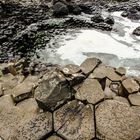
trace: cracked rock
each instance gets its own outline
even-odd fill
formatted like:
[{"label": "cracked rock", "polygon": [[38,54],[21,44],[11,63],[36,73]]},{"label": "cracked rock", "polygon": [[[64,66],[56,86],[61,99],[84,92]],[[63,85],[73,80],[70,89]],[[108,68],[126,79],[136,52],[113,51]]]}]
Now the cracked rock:
[{"label": "cracked rock", "polygon": [[106,100],[98,105],[96,108],[96,123],[97,133],[97,137],[103,140],[131,140],[138,139],[140,136],[140,117],[134,112],[132,108],[125,104],[114,100]]},{"label": "cracked rock", "polygon": [[43,79],[39,84],[39,85],[35,91],[35,97],[37,101],[39,107],[46,110],[46,109],[51,110],[53,110],[61,104],[65,102],[65,101],[71,97],[71,94],[69,88],[68,81],[67,81],[62,73],[56,71],[52,71],[54,72],[48,74],[48,72],[43,78]]},{"label": "cracked rock", "polygon": [[[13,136],[16,136],[16,131],[20,128],[18,127],[22,125],[26,122],[32,119],[35,114],[37,114],[37,111],[38,107],[35,100],[33,99],[28,99],[21,102],[15,106],[13,101],[10,95],[5,95],[0,98],[0,134],[6,140],[15,140],[17,139],[12,139]],[[28,133],[30,133],[29,131]]]},{"label": "cracked rock", "polygon": [[80,67],[84,74],[89,75],[101,62],[99,59],[95,58],[87,58],[80,66]]},{"label": "cracked rock", "polygon": [[75,100],[68,103],[62,107],[58,110],[54,112],[54,128],[57,133],[66,139],[73,140],[87,140],[91,139],[95,137],[94,119],[94,115],[93,106],[91,105],[86,105],[86,106],[82,103],[78,101]]},{"label": "cracked rock", "polygon": [[140,87],[139,88],[139,84],[132,78],[128,78],[122,82],[122,84],[125,89],[128,93],[129,94],[136,92],[138,92]]},{"label": "cracked rock", "polygon": [[18,130],[17,135],[16,137],[21,140],[37,140],[42,138],[47,135],[51,130],[52,132],[52,114],[49,112],[44,112],[46,113],[42,113],[38,114],[32,119],[26,123],[22,126],[20,126]]},{"label": "cracked rock", "polygon": [[78,90],[76,94],[75,93],[75,98],[83,101],[84,100],[88,101],[90,103],[95,104],[101,100],[104,99],[104,94],[100,84],[96,79],[86,79],[82,85]]},{"label": "cracked rock", "polygon": [[100,66],[96,68],[93,72],[93,73],[90,74],[89,78],[94,78],[101,79],[106,78],[106,77],[112,81],[121,81],[122,79],[122,77],[115,72],[114,68],[108,66],[102,65],[100,65]]}]

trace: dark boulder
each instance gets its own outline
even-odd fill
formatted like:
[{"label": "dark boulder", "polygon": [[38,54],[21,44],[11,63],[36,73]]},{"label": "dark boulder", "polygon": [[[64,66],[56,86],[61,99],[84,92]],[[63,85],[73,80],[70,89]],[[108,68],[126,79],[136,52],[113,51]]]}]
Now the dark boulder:
[{"label": "dark boulder", "polygon": [[102,14],[98,14],[98,13],[94,15],[91,19],[91,21],[96,22],[94,23],[99,23],[104,22],[104,18],[100,15]]},{"label": "dark boulder", "polygon": [[134,35],[140,36],[140,26],[136,28],[133,32]]},{"label": "dark boulder", "polygon": [[65,5],[65,4],[61,2],[57,2],[53,7],[53,15],[57,17],[68,15],[69,11],[67,5]]},{"label": "dark boulder", "polygon": [[125,11],[120,15],[123,17],[127,17],[129,13]]},{"label": "dark boulder", "polygon": [[108,25],[113,25],[115,22],[113,17],[112,16],[108,16],[105,20],[105,23],[110,24]]},{"label": "dark boulder", "polygon": [[70,3],[72,4],[68,4],[67,6],[70,13],[77,15],[81,14],[82,9],[77,5],[74,3]]},{"label": "dark boulder", "polygon": [[80,9],[81,7],[82,12],[86,13],[87,14],[91,14],[92,13],[91,6],[92,5],[86,4],[81,3],[83,4],[79,4]]}]

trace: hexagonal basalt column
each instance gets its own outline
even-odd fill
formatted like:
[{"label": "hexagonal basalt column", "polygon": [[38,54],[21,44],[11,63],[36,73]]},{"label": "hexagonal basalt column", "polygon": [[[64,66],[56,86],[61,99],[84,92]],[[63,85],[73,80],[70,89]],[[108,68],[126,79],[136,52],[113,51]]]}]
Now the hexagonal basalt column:
[{"label": "hexagonal basalt column", "polygon": [[37,115],[32,119],[19,128],[18,132],[17,133],[16,138],[18,138],[20,140],[37,140],[42,138],[48,134],[48,133],[52,131],[52,114],[49,112],[44,112],[46,113],[41,113]]},{"label": "hexagonal basalt column", "polygon": [[100,100],[104,99],[105,95],[104,94],[101,86],[99,82],[97,81],[99,80],[93,79],[86,79],[82,85],[78,90],[76,94],[75,95],[76,98],[80,100],[85,100],[89,102],[90,103],[95,104],[99,102]]},{"label": "hexagonal basalt column", "polygon": [[93,106],[91,105],[85,105],[79,101],[75,100],[68,103],[62,107],[58,110],[54,112],[54,128],[57,133],[63,137],[69,140],[89,140],[95,137],[94,119],[94,115]]},{"label": "hexagonal basalt column", "polygon": [[140,138],[140,116],[136,114],[132,108],[128,105],[118,101],[112,100],[107,100],[97,105],[95,113],[96,115],[96,127],[97,137],[103,140],[135,140],[139,138]]}]

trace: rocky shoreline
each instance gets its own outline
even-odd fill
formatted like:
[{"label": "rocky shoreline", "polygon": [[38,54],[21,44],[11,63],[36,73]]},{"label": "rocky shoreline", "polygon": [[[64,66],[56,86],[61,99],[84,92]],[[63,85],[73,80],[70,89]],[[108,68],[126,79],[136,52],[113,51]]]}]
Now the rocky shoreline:
[{"label": "rocky shoreline", "polygon": [[[140,140],[140,77],[126,77],[126,69],[122,67],[116,68],[104,65],[98,58],[87,58],[80,66],[72,64],[63,66],[43,63],[41,62],[31,61],[32,56],[36,55],[36,50],[44,48],[46,44],[57,35],[68,31],[66,29],[93,28],[99,30],[111,31],[115,20],[110,16],[104,19],[101,14],[102,9],[108,12],[119,11],[124,11],[121,16],[134,20],[140,20],[140,0],[128,1],[116,3],[112,3],[103,1],[94,1],[90,2],[78,1],[80,2],[60,1],[46,2],[44,1],[32,3],[1,2],[0,3],[0,31],[0,140],[84,140]],[[83,13],[92,15],[90,21],[78,17],[78,15]],[[140,34],[140,30],[138,26],[132,34],[139,36]]]},{"label": "rocky shoreline", "polygon": [[[35,56],[36,49],[44,48],[51,38],[52,38],[56,35],[54,33],[56,29],[64,29],[64,30],[72,28],[91,28],[103,30],[110,31],[112,30],[112,26],[114,22],[113,18],[109,16],[105,20],[101,15],[101,10],[105,10],[109,12],[118,11],[124,11],[121,15],[129,18],[130,19],[140,20],[140,10],[139,1],[134,1],[124,2],[117,4],[111,4],[104,1],[85,2],[81,2],[77,3],[71,2],[63,3],[65,2],[59,2],[54,3],[54,5],[49,2],[42,1],[37,5],[31,5],[25,6],[18,3],[8,2],[10,3],[4,3],[0,2],[0,18],[2,19],[0,22],[0,62],[3,63],[15,58],[25,58],[30,59],[34,54]],[[93,15],[92,16],[90,21],[85,20],[71,15],[78,15],[82,13]],[[139,26],[134,32],[135,35],[140,35]],[[61,30],[56,32],[61,34]],[[65,9],[68,12],[64,13]],[[63,6],[65,7],[63,10]]]},{"label": "rocky shoreline", "polygon": [[125,77],[126,70],[121,67],[116,69],[105,65],[98,59],[94,58],[88,58],[79,66],[70,64],[65,66],[54,66],[47,69],[40,73],[24,75],[21,71],[22,67],[22,63],[11,63],[3,68],[3,74],[0,79],[0,130],[0,136],[2,140],[40,140],[57,140],[61,139],[74,140],[76,139],[83,140],[97,139],[102,140],[118,140],[122,139],[127,140],[135,140],[140,138],[140,77]]}]

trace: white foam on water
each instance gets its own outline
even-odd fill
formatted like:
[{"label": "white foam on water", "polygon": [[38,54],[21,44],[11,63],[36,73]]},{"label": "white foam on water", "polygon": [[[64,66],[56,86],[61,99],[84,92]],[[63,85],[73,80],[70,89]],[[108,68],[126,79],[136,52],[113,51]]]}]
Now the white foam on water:
[{"label": "white foam on water", "polygon": [[[76,39],[72,40],[66,40],[64,41],[64,45],[57,49],[56,53],[60,55],[61,59],[65,60],[69,60],[74,63],[80,65],[88,56],[84,54],[89,53],[96,53],[109,54],[117,56],[120,62],[121,63],[117,65],[123,66],[126,65],[128,67],[130,63],[130,71],[128,68],[128,74],[133,75],[140,75],[140,71],[139,70],[135,70],[131,67],[131,63],[134,63],[135,63],[135,61],[138,63],[137,65],[140,69],[140,37],[132,35],[133,30],[139,26],[140,26],[140,21],[135,22],[130,20],[126,18],[121,17],[121,12],[115,12],[111,14],[114,18],[115,19],[115,23],[114,27],[117,32],[112,31],[111,33],[103,32],[95,30],[79,30],[82,32],[78,34]],[[131,60],[128,65],[124,63],[126,58],[127,61]],[[105,17],[108,15],[105,15],[107,13],[103,13]],[[132,58],[134,61],[132,62]]]},{"label": "white foam on water", "polygon": [[[47,51],[49,52],[47,60],[50,60],[53,64],[53,59],[55,63],[61,64],[74,63],[78,65],[79,65],[88,57],[93,57],[97,52],[96,57],[99,56],[99,58],[106,59],[105,62],[109,61],[108,65],[109,64],[116,67],[123,66],[127,68],[128,70],[128,74],[131,75],[140,75],[140,37],[132,35],[133,30],[139,26],[140,26],[140,21],[132,21],[126,18],[123,18],[121,15],[122,12],[115,12],[110,14],[115,18],[115,24],[113,27],[114,30],[110,32],[106,32],[94,30],[80,30],[80,32],[66,35],[61,37],[63,38],[60,43],[58,43],[60,47],[56,48],[55,53],[53,53],[51,58],[51,52]],[[108,16],[108,13],[104,12],[103,11],[103,16],[106,17]],[[77,35],[75,36],[77,37],[72,38],[73,34]],[[106,56],[111,54],[111,57]]]}]

